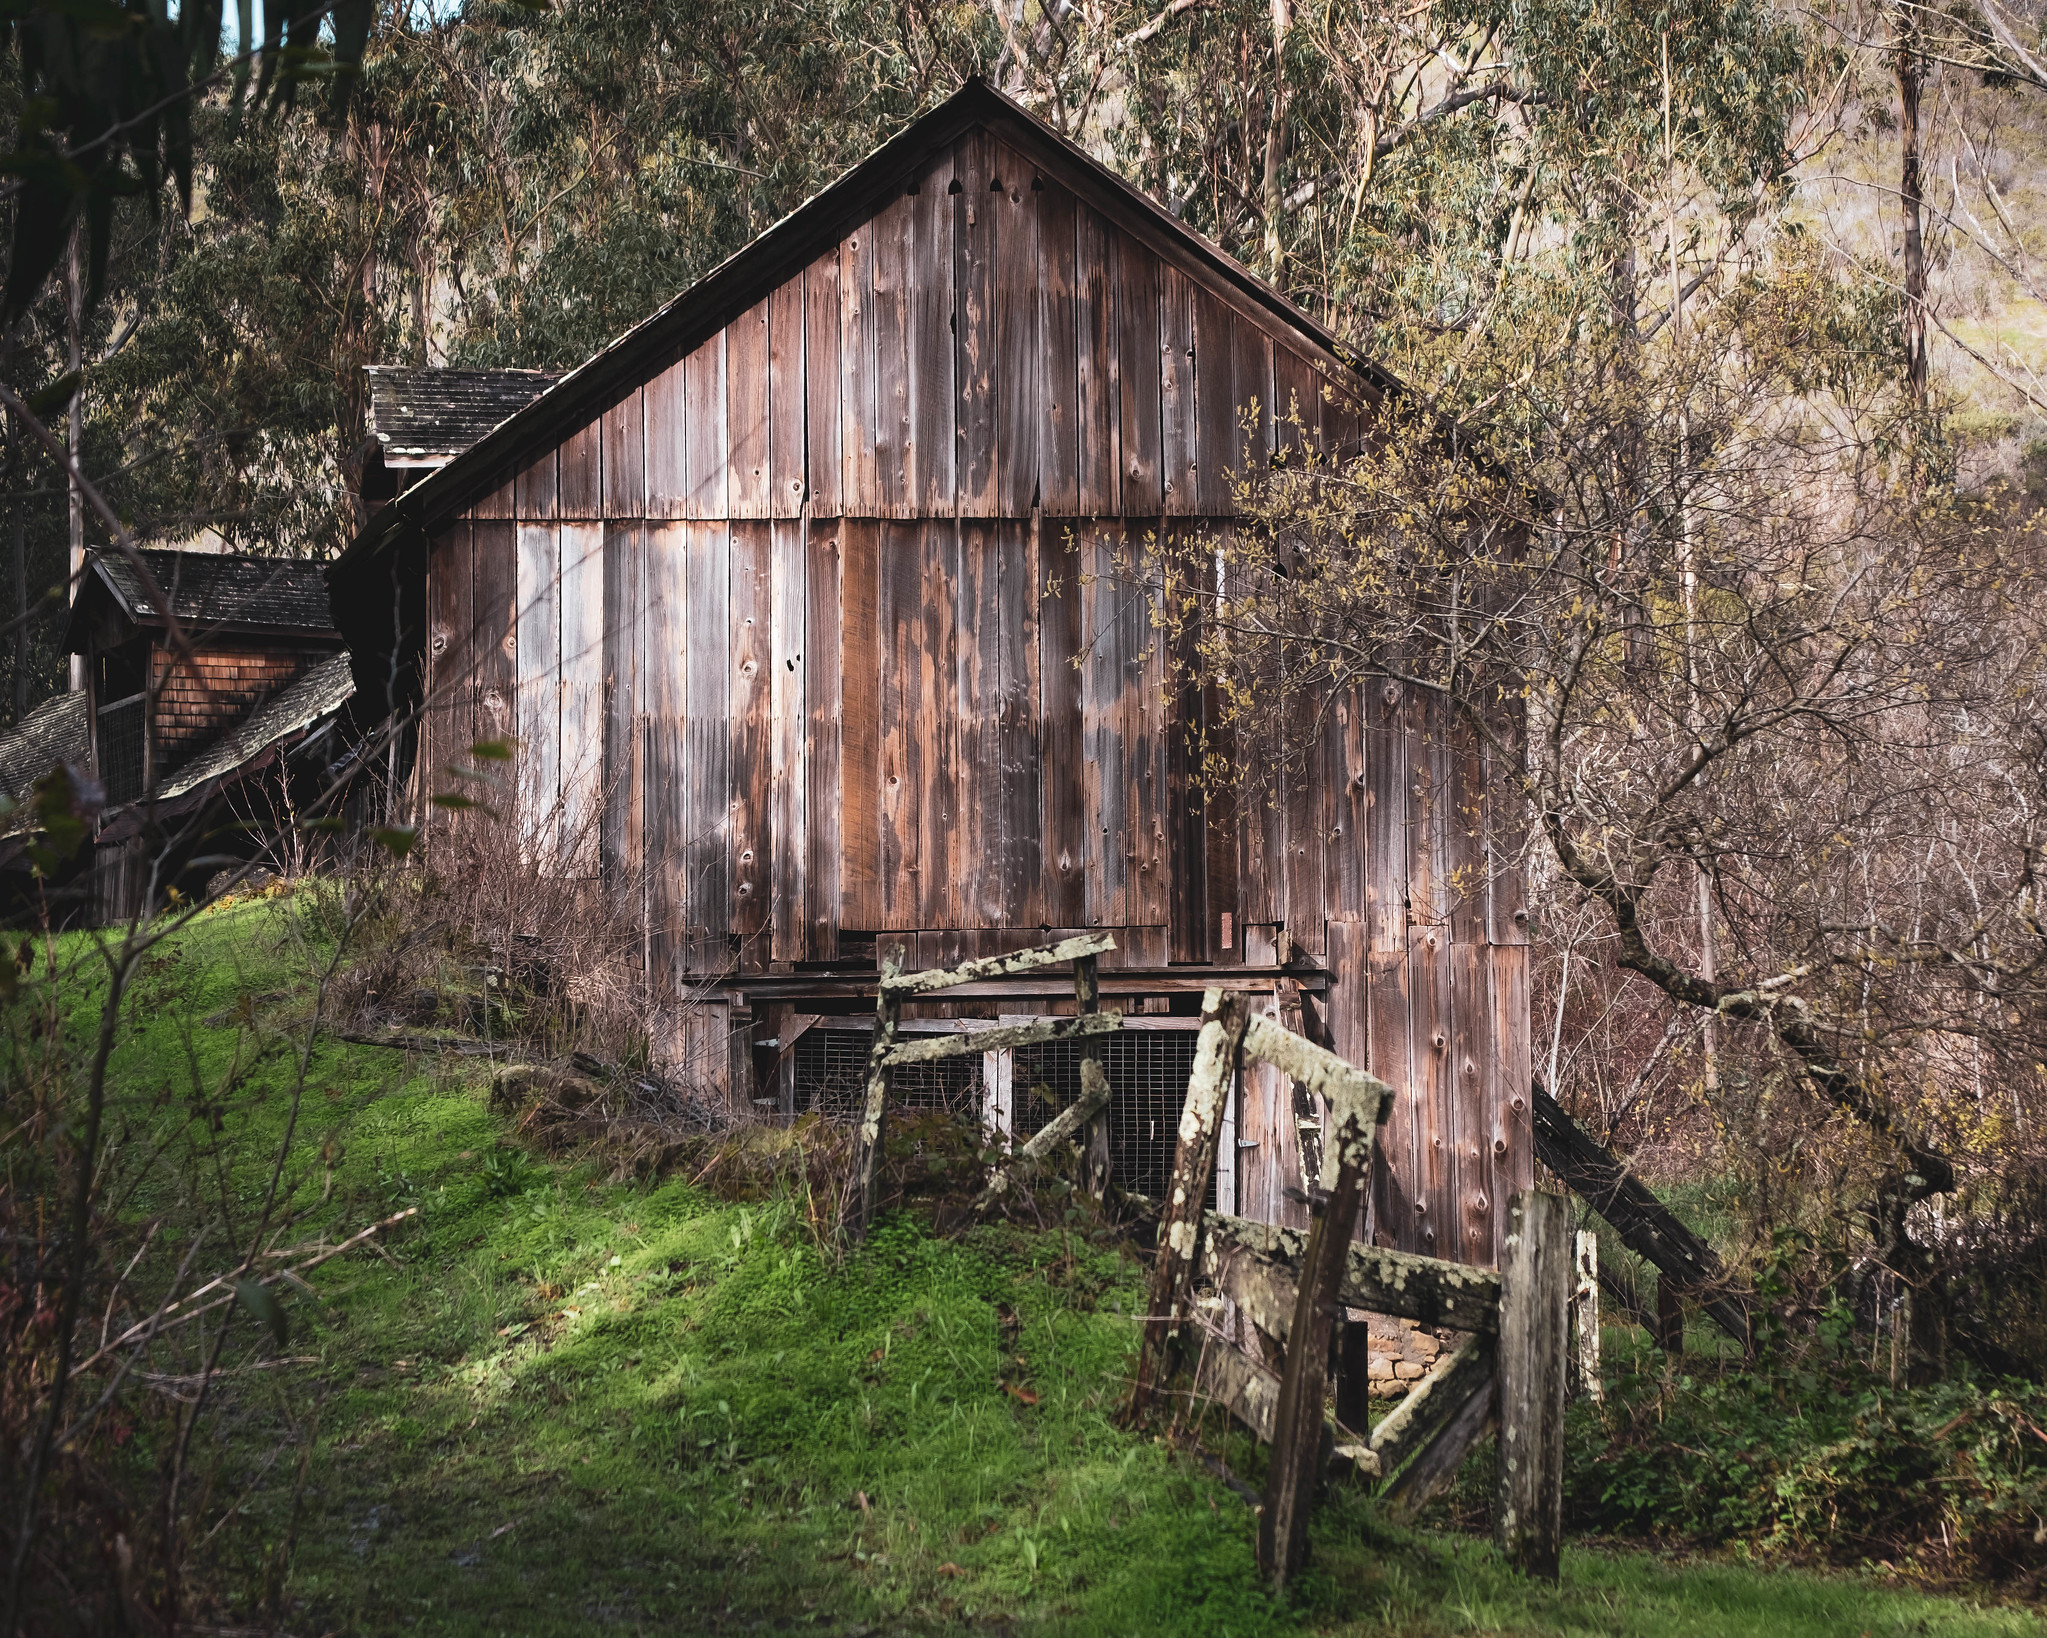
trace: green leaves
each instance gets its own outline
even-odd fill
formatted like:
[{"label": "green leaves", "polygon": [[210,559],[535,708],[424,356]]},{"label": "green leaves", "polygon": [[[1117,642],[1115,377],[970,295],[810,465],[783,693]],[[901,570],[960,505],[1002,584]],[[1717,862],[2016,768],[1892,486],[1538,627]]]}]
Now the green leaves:
[{"label": "green leaves", "polygon": [[[190,211],[193,167],[192,108],[223,70],[221,55],[222,0],[186,0],[173,18],[160,0],[51,0],[25,5],[16,0],[0,16],[20,61],[24,97],[13,149],[0,155],[0,173],[13,177],[16,201],[7,280],[0,298],[0,324],[11,324],[32,304],[63,258],[74,229],[83,229],[84,307],[96,307],[104,287],[116,200],[139,195],[156,211],[163,182],[175,183],[182,209]],[[344,116],[375,18],[374,0],[296,6],[277,0],[267,10],[256,104],[289,107],[298,82],[310,77],[330,78],[329,114],[336,121]],[[233,103],[240,107],[249,78],[246,59],[232,68]],[[239,0],[241,39],[253,39],[251,0]],[[332,43],[323,48],[319,32],[331,16]]]}]

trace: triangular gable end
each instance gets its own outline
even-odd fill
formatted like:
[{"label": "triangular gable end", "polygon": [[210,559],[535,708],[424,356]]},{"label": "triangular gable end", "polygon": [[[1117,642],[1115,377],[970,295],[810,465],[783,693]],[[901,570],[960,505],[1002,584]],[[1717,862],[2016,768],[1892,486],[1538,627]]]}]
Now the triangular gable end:
[{"label": "triangular gable end", "polygon": [[[1355,445],[1362,415],[1391,379],[1352,358],[1307,315],[1016,105],[975,82],[379,515],[342,557],[338,581],[400,537],[434,532],[449,517],[792,516],[798,514],[1019,516],[1036,504],[1052,515],[1226,515],[1230,470],[1290,441],[1291,411],[1331,448]],[[1256,402],[1260,425],[1238,424]]]}]

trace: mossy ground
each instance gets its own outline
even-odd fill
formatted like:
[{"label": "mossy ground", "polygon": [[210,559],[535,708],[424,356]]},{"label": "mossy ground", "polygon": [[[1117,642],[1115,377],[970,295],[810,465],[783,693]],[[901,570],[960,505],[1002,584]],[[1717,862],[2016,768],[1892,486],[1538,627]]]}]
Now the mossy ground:
[{"label": "mossy ground", "polygon": [[[1139,1264],[1078,1230],[983,1229],[941,1238],[907,1214],[886,1219],[850,1262],[832,1267],[788,1196],[735,1205],[678,1179],[637,1186],[511,1149],[476,1060],[425,1061],[327,1040],[315,1052],[289,1175],[325,1207],[306,1226],[337,1231],[416,1204],[381,1256],[361,1252],[328,1265],[289,1306],[288,1364],[220,1383],[208,1434],[206,1527],[240,1507],[202,1565],[223,1622],[247,1618],[283,1569],[277,1617],[289,1632],[512,1634],[747,1631],[1253,1634],[1257,1632],[1872,1635],[2047,1635],[2035,1615],[1840,1578],[1587,1547],[1568,1553],[1561,1589],[1527,1586],[1473,1537],[1384,1526],[1363,1494],[1340,1490],[1317,1516],[1313,1567],[1282,1606],[1259,1589],[1251,1509],[1195,1457],[1113,1424],[1143,1296]],[[233,1015],[245,995],[288,1010],[295,983],[289,902],[205,914],[150,973],[116,1066],[128,1142],[143,1141],[148,1116],[250,1045]],[[219,1111],[217,1188],[245,1207],[268,1180],[294,1076],[280,1055],[255,1093]],[[167,1255],[195,1168],[165,1162],[129,1209],[168,1217]]]}]

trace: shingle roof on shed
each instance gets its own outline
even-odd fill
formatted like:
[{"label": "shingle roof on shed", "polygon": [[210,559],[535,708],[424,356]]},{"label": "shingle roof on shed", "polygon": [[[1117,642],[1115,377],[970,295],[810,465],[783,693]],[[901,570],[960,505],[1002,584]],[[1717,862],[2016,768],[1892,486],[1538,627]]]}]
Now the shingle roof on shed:
[{"label": "shingle roof on shed", "polygon": [[539,371],[371,366],[366,369],[370,396],[370,433],[380,441],[387,465],[438,465],[454,458],[547,390],[556,377]]},{"label": "shingle roof on shed", "polygon": [[83,692],[66,692],[54,696],[33,709],[16,727],[0,735],[0,792],[15,800],[23,798],[34,783],[60,761],[82,769],[89,767],[88,696]]},{"label": "shingle roof on shed", "polygon": [[[234,628],[327,635],[334,633],[323,564],[307,560],[188,552],[146,547],[140,553],[164,594],[171,599],[177,621],[201,633]],[[164,625],[166,611],[156,605],[127,556],[103,551],[92,558],[80,603],[95,574],[129,620],[142,625]]]}]

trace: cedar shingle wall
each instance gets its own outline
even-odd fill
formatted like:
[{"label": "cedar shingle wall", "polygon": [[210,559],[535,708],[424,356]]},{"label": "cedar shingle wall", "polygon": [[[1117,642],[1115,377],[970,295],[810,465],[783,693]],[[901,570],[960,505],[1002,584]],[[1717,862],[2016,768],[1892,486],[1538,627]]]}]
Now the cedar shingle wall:
[{"label": "cedar shingle wall", "polygon": [[302,649],[198,650],[196,671],[183,657],[159,651],[156,720],[157,767],[160,773],[169,771],[188,755],[243,719],[258,701],[269,696],[296,677],[316,655]]}]

